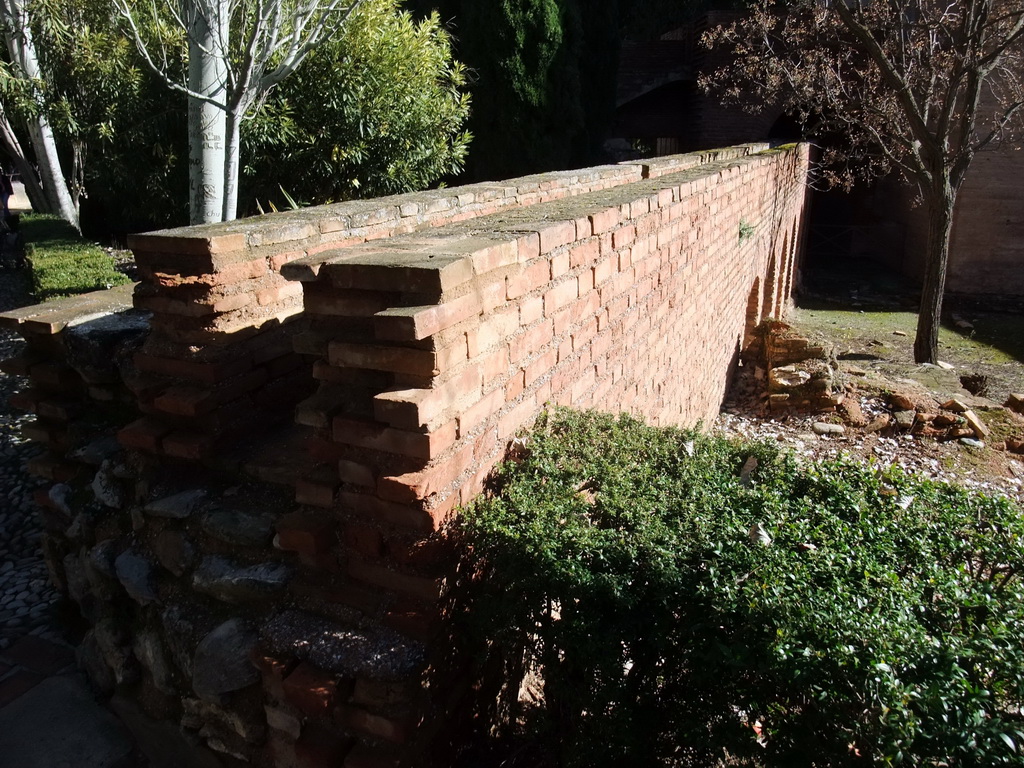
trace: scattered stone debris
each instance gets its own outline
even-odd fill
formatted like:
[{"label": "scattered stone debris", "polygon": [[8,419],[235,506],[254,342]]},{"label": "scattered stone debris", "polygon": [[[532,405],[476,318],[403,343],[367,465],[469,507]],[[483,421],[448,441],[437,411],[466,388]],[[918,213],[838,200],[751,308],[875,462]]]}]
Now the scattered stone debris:
[{"label": "scattered stone debris", "polygon": [[1024,414],[1024,394],[1018,393],[1012,393],[1008,398],[1006,402],[1006,407],[1020,414]]},{"label": "scattered stone debris", "polygon": [[954,314],[951,318],[955,327],[962,330],[973,330],[975,327],[973,323],[958,315]]},{"label": "scattered stone debris", "polygon": [[797,411],[810,412],[833,410],[844,401],[843,384],[836,361],[835,350],[832,345],[816,343],[800,335],[790,325],[777,321],[768,321],[759,328],[754,345],[747,353],[748,359],[753,358],[767,371],[768,407],[773,414]]},{"label": "scattered stone debris", "polygon": [[830,435],[845,435],[846,429],[842,424],[838,424],[825,422],[815,422],[812,426],[812,430],[815,434],[823,436]]},{"label": "scattered stone debris", "polygon": [[897,464],[907,470],[939,480],[955,482],[989,493],[1000,493],[1024,502],[1024,463],[1011,457],[1024,454],[1024,394],[1011,394],[1004,407],[973,393],[957,390],[954,375],[950,391],[934,393],[916,379],[894,379],[847,364],[829,343],[806,338],[788,324],[772,321],[763,325],[746,353],[715,427],[721,433],[748,439],[775,440],[812,461],[847,453],[881,464]]},{"label": "scattered stone debris", "polygon": [[973,395],[982,396],[987,396],[989,389],[989,381],[987,376],[980,374],[966,374],[959,377],[962,387]]}]

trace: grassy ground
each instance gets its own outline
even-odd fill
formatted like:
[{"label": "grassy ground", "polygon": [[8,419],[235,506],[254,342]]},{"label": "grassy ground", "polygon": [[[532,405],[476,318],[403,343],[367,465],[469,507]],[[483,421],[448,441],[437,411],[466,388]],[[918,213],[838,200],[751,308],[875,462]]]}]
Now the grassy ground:
[{"label": "grassy ground", "polygon": [[[840,355],[851,361],[861,360],[888,368],[888,373],[946,386],[949,377],[914,363],[912,350],[917,320],[915,291],[897,276],[877,266],[845,272],[843,267],[808,272],[792,321],[809,332],[822,334],[836,343]],[[946,313],[939,337],[939,359],[954,365],[955,381],[961,376],[979,375],[986,377],[988,385],[986,396],[1001,404],[1011,392],[1024,392],[1024,315],[1012,312],[965,309]]]},{"label": "grassy ground", "polygon": [[[917,318],[915,313],[898,310],[891,311],[811,308],[798,308],[791,318],[798,327],[827,337],[836,343],[838,354],[848,360],[885,361],[894,372],[929,380],[941,374],[914,363],[912,350]],[[940,332],[940,359],[953,365],[958,375],[982,375],[988,378],[988,397],[1002,403],[1009,393],[1024,391],[1024,316],[996,313],[974,313],[969,319],[974,329],[942,328]]]},{"label": "grassy ground", "polygon": [[26,254],[32,272],[32,290],[38,300],[44,301],[64,296],[98,290],[126,283],[129,279],[115,269],[113,257],[106,250],[81,238],[73,228],[60,218],[46,215],[28,214],[21,217],[20,230],[24,238]]}]

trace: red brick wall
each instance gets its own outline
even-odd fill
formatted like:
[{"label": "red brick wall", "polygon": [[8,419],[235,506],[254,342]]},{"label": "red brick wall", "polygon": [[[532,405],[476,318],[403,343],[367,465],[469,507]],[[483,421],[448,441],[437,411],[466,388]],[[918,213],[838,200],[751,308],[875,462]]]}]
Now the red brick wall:
[{"label": "red brick wall", "polygon": [[[967,296],[1024,297],[1024,213],[1019,200],[1019,180],[1024,172],[1024,150],[998,147],[976,155],[959,194],[955,211],[947,279],[947,291]],[[869,258],[901,273],[919,284],[925,268],[927,229],[927,216],[923,206],[914,204],[915,190],[893,179],[877,186],[864,200],[855,255]]]},{"label": "red brick wall", "polygon": [[355,581],[401,595],[398,607],[385,618],[398,628],[426,633],[440,586],[429,549],[415,554],[416,544],[442,525],[454,506],[473,498],[515,434],[550,404],[630,412],[658,424],[690,424],[715,417],[746,330],[765,316],[782,316],[791,290],[805,197],[806,147],[716,161],[680,171],[677,158],[649,167],[644,181],[475,219],[470,227],[456,224],[289,262],[282,274],[303,283],[306,316],[311,320],[309,351],[319,351],[314,367],[320,390],[298,407],[299,421],[318,431],[320,459],[338,466],[305,489],[308,499],[318,498],[341,514],[348,547],[347,573]]},{"label": "red brick wall", "polygon": [[129,238],[143,280],[135,293],[135,307],[153,312],[152,331],[135,363],[149,378],[138,399],[145,416],[122,433],[122,442],[136,449],[188,459],[211,457],[217,445],[291,416],[295,401],[308,393],[309,376],[293,349],[292,336],[301,328],[302,288],[281,278],[280,266],[296,258],[481,216],[506,208],[587,193],[641,178],[641,165],[613,165],[362,201],[351,202],[241,220],[227,224],[191,227],[139,235]]},{"label": "red brick wall", "polygon": [[947,288],[954,292],[976,294],[1024,295],[1024,207],[1021,203],[1021,180],[1024,175],[1024,149],[998,148],[976,155],[959,195],[953,231]]}]

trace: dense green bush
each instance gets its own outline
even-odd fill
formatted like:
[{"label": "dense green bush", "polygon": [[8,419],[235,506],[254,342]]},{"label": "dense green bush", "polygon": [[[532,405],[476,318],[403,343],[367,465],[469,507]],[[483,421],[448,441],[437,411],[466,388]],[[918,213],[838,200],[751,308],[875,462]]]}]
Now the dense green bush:
[{"label": "dense green bush", "polygon": [[[528,723],[534,737],[549,740],[565,765],[876,765],[978,766],[1022,765],[1024,682],[1024,525],[1013,503],[848,460],[806,465],[766,444],[742,445],[682,430],[650,428],[628,418],[558,411],[541,420],[518,459],[501,467],[494,496],[468,509],[464,522],[473,579],[467,621],[482,650],[482,701],[496,702],[485,714],[492,725]],[[544,705],[529,712],[515,701],[521,674],[531,668],[542,677]],[[773,540],[759,544],[750,529],[759,525]]]},{"label": "dense green bush", "polygon": [[337,34],[314,50],[300,69],[271,92],[263,109],[243,125],[245,199],[257,201],[265,208],[269,200],[279,207],[287,204],[287,195],[299,201],[320,203],[393,194],[422,189],[461,171],[471,137],[463,128],[469,113],[469,96],[463,91],[466,77],[463,66],[452,58],[451,41],[436,14],[417,21],[400,9],[398,0],[373,0],[358,7]]},{"label": "dense green bush", "polygon": [[81,238],[71,225],[59,217],[47,215],[27,215],[21,217],[19,229],[25,241],[26,255],[32,274],[33,293],[40,301],[107,288],[129,282],[128,278],[116,270],[112,256],[102,248]]}]

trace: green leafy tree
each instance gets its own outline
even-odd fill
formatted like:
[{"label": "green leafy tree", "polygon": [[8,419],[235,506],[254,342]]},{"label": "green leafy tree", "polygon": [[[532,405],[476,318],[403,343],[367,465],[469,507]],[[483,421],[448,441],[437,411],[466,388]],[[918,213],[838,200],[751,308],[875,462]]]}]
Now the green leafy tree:
[{"label": "green leafy tree", "polygon": [[282,202],[282,194],[306,202],[325,202],[398,193],[426,187],[462,170],[471,136],[463,129],[469,112],[469,96],[463,91],[467,74],[461,64],[452,58],[451,41],[435,14],[417,22],[393,0],[368,0],[355,10],[343,29],[309,56],[302,69],[275,89],[256,118],[246,124],[243,138],[249,160],[243,172],[251,200]]},{"label": "green leafy tree", "polygon": [[37,144],[22,124],[45,119],[74,214],[93,235],[102,237],[135,221],[136,228],[180,222],[181,205],[175,198],[177,175],[188,168],[176,147],[184,142],[185,132],[174,124],[185,117],[185,97],[168,97],[152,74],[145,70],[134,46],[120,32],[120,16],[107,0],[37,0],[28,7],[26,19],[35,59],[36,77],[25,79],[16,63],[6,65],[0,78],[0,93],[5,109],[0,118],[0,140],[21,174],[34,212],[55,211],[49,197],[48,171],[38,162]]},{"label": "green leafy tree", "polygon": [[33,22],[33,33],[38,45],[40,67],[45,76],[39,82],[40,93],[65,155],[70,157],[69,189],[77,207],[85,193],[89,152],[100,144],[114,140],[114,127],[128,115],[137,120],[143,105],[139,102],[146,78],[139,68],[134,48],[118,31],[118,19],[110,4],[93,0],[39,0]]},{"label": "green leafy tree", "polygon": [[[422,188],[461,168],[470,138],[463,128],[468,110],[464,69],[451,58],[450,39],[435,18],[415,24],[392,0],[368,0],[358,12],[358,22],[315,50],[312,70],[293,84],[284,79],[245,126],[247,200],[282,202],[282,189],[309,203]],[[187,95],[168,91],[164,81],[147,67],[135,45],[119,32],[120,16],[108,3],[91,0],[50,0],[32,28],[44,76],[31,83],[15,78],[0,78],[4,102],[45,110],[64,157],[72,158],[74,189],[83,196],[87,227],[97,236],[179,224],[188,221],[188,174]],[[183,78],[188,68],[187,43],[183,32],[139,26],[137,30],[163,52],[162,67],[167,78]]]},{"label": "green leafy tree", "polygon": [[615,79],[621,30],[618,0],[501,0],[497,2],[477,2],[473,0],[409,0],[408,4],[420,15],[435,10],[452,25],[457,56],[470,70],[473,105],[469,126],[475,140],[467,164],[467,176],[476,180],[506,178],[532,172],[593,164],[600,159],[600,146],[614,109]]},{"label": "green leafy tree", "polygon": [[572,0],[503,0],[499,2],[464,2],[457,20],[461,42],[460,51],[473,68],[476,82],[474,90],[475,115],[471,125],[477,140],[471,164],[474,178],[502,178],[527,172],[565,168],[571,164],[574,139],[583,129],[579,59],[581,52],[581,33],[578,13]]},{"label": "green leafy tree", "polygon": [[[344,27],[349,17],[366,0],[184,0],[178,8],[169,3],[162,7],[134,0],[114,0],[146,66],[172,90],[188,96],[188,119],[190,187],[190,218],[193,224],[235,219],[237,212],[241,124],[255,112],[271,90],[298,70],[310,53]],[[175,59],[180,49],[183,35],[187,51],[187,76],[179,77]]]}]

